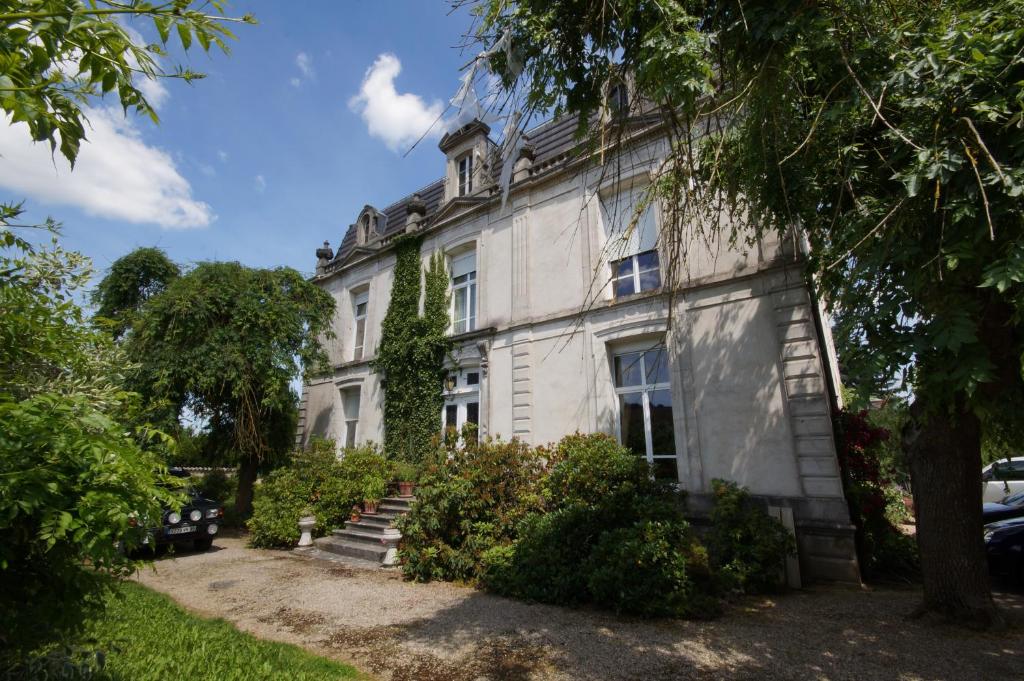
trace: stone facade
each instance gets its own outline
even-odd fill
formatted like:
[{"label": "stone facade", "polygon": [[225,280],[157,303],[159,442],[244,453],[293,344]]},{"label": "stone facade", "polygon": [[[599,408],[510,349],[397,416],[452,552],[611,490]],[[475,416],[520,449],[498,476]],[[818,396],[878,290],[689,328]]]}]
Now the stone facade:
[{"label": "stone facade", "polygon": [[549,443],[575,431],[611,433],[651,461],[689,493],[689,508],[698,515],[707,510],[712,478],[736,480],[772,505],[793,509],[804,577],[858,580],[852,533],[837,464],[829,412],[834,401],[835,359],[827,324],[801,275],[799,247],[788,241],[762,241],[746,250],[695,237],[674,286],[662,286],[656,242],[659,208],[651,205],[628,231],[611,206],[626,205],[648,181],[666,151],[655,126],[634,125],[619,152],[591,158],[572,149],[572,123],[553,122],[529,132],[530,144],[517,160],[507,200],[497,186],[499,162],[485,126],[477,123],[443,139],[440,145],[446,161],[445,178],[380,211],[366,206],[335,253],[319,248],[316,282],[337,298],[336,337],[328,348],[335,371],[304,386],[299,444],[318,434],[341,442],[382,441],[382,388],[369,366],[388,304],[394,256],[389,244],[395,235],[414,230],[424,234],[423,259],[438,250],[446,254],[453,279],[453,331],[457,349],[439,425],[476,421],[482,434],[518,438],[534,444]]}]

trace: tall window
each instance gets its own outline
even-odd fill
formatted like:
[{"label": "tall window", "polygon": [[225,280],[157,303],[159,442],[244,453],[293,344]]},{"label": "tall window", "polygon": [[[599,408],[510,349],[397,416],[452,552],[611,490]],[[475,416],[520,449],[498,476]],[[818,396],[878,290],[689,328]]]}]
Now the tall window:
[{"label": "tall window", "polygon": [[663,345],[650,349],[618,354],[613,357],[615,386],[619,401],[620,435],[622,444],[652,464],[657,478],[678,481],[678,471],[667,352]]},{"label": "tall window", "polygon": [[476,330],[477,285],[476,258],[475,250],[463,255],[454,257],[451,261],[452,291],[452,309],[453,333],[458,334]]},{"label": "tall window", "polygon": [[360,387],[342,389],[342,403],[345,427],[344,438],[344,447],[349,448],[356,446],[360,403]]},{"label": "tall window", "polygon": [[353,296],[354,328],[353,353],[353,360],[358,360],[362,359],[364,351],[365,332],[368,300],[368,292],[364,291]]},{"label": "tall window", "polygon": [[612,86],[609,91],[608,104],[610,111],[615,115],[624,115],[628,113],[629,105],[629,101],[628,90],[626,84],[620,82]]},{"label": "tall window", "polygon": [[480,375],[478,370],[454,373],[449,375],[444,385],[445,405],[442,414],[442,426],[444,430],[453,429],[460,431],[466,423],[479,424],[479,381]]},{"label": "tall window", "polygon": [[600,204],[602,221],[607,239],[607,253],[611,270],[611,279],[614,298],[618,298],[657,289],[661,286],[660,265],[656,247],[658,234],[653,205],[644,205],[646,188],[641,187],[627,189],[601,198]]},{"label": "tall window", "polygon": [[472,193],[473,189],[473,162],[472,151],[458,160],[458,196],[466,196]]}]

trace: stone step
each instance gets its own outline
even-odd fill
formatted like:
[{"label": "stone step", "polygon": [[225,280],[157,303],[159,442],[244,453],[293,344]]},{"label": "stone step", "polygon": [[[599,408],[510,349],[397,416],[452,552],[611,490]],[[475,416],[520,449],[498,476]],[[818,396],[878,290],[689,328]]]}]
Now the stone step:
[{"label": "stone step", "polygon": [[357,530],[344,529],[332,531],[332,535],[342,540],[349,541],[355,543],[376,546],[383,546],[387,543],[394,543],[387,537],[380,533],[376,533],[362,532]]},{"label": "stone step", "polygon": [[391,508],[398,510],[406,511],[410,510],[412,505],[416,500],[415,496],[407,497],[399,497],[395,496],[382,499],[381,506]]},{"label": "stone step", "polygon": [[365,560],[373,561],[380,565],[387,552],[387,548],[379,543],[375,545],[366,543],[362,543],[334,535],[330,535],[315,540],[315,545],[318,549],[342,556]]},{"label": "stone step", "polygon": [[389,517],[378,515],[361,515],[359,521],[345,521],[345,527],[376,527],[387,528],[392,527],[393,517]]}]

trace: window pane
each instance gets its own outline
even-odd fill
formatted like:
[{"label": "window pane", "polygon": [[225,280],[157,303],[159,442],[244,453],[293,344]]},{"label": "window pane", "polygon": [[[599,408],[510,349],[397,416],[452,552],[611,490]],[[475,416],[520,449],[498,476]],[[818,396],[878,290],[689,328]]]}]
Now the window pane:
[{"label": "window pane", "polygon": [[[461,288],[454,291],[454,312],[453,316],[457,333],[465,331],[465,322],[467,315],[467,302],[468,292],[466,288]],[[461,322],[461,331],[459,326]]]},{"label": "window pane", "polygon": [[640,361],[641,353],[627,353],[615,356],[614,360],[615,378],[616,387],[639,386],[642,384],[641,377],[641,366]]},{"label": "window pane", "polygon": [[646,372],[646,381],[648,385],[663,383],[667,383],[670,381],[667,355],[665,347],[661,347],[644,352],[644,357]]},{"label": "window pane", "polygon": [[478,424],[479,422],[479,403],[475,402],[470,402],[466,404],[467,410],[466,419],[467,423]]},{"label": "window pane", "polygon": [[476,316],[476,284],[472,283],[469,287],[469,298],[468,319],[467,330],[470,331],[475,330]]},{"label": "window pane", "polygon": [[466,383],[468,385],[475,385],[479,384],[479,372],[467,372]]},{"label": "window pane", "polygon": [[654,474],[655,478],[661,480],[669,480],[675,482],[679,481],[677,458],[672,457],[668,458],[655,458],[653,462]]},{"label": "window pane", "polygon": [[645,270],[659,269],[659,260],[657,251],[649,251],[637,255],[638,268],[641,272]]},{"label": "window pane", "polygon": [[632,276],[633,270],[633,258],[627,258],[611,264],[612,265],[613,277]]},{"label": "window pane", "polygon": [[356,433],[357,421],[346,421],[345,448],[354,448],[356,443]]},{"label": "window pane", "polygon": [[445,406],[445,417],[444,424],[446,429],[451,428],[457,428],[457,405],[450,404]]},{"label": "window pane", "polygon": [[470,274],[465,274],[458,276],[453,279],[453,284],[458,285],[466,283],[470,278]]},{"label": "window pane", "polygon": [[649,392],[652,445],[652,451],[654,456],[674,456],[676,453],[674,435],[674,424],[672,410],[671,391],[666,389]]},{"label": "window pane", "polygon": [[365,333],[365,318],[361,318],[357,320],[356,325],[353,356],[356,361],[362,358],[363,352]]},{"label": "window pane", "polygon": [[620,426],[622,445],[634,452],[637,456],[646,457],[646,445],[642,399],[642,393],[638,392],[620,395]]},{"label": "window pane", "polygon": [[362,317],[366,315],[366,309],[367,303],[359,303],[356,307],[356,317]]},{"label": "window pane", "polygon": [[653,270],[649,271],[641,271],[639,275],[640,283],[640,291],[646,291],[655,290],[661,286],[660,272],[657,270]]},{"label": "window pane", "polygon": [[635,293],[634,280],[632,275],[619,279],[614,282],[614,297],[617,298],[634,294]]}]

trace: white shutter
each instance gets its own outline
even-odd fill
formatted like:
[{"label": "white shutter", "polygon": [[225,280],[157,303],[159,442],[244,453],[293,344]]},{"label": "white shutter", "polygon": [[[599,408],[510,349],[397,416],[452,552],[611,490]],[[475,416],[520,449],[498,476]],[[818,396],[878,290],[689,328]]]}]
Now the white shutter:
[{"label": "white shutter", "polygon": [[454,279],[460,276],[476,271],[476,263],[475,252],[469,252],[467,254],[453,258],[451,262],[451,278]]},{"label": "white shutter", "polygon": [[646,187],[626,189],[601,199],[601,215],[607,238],[609,260],[616,260],[654,249],[657,242],[657,230],[653,205],[648,204],[627,237],[627,231],[634,218],[637,207],[644,198]]}]

